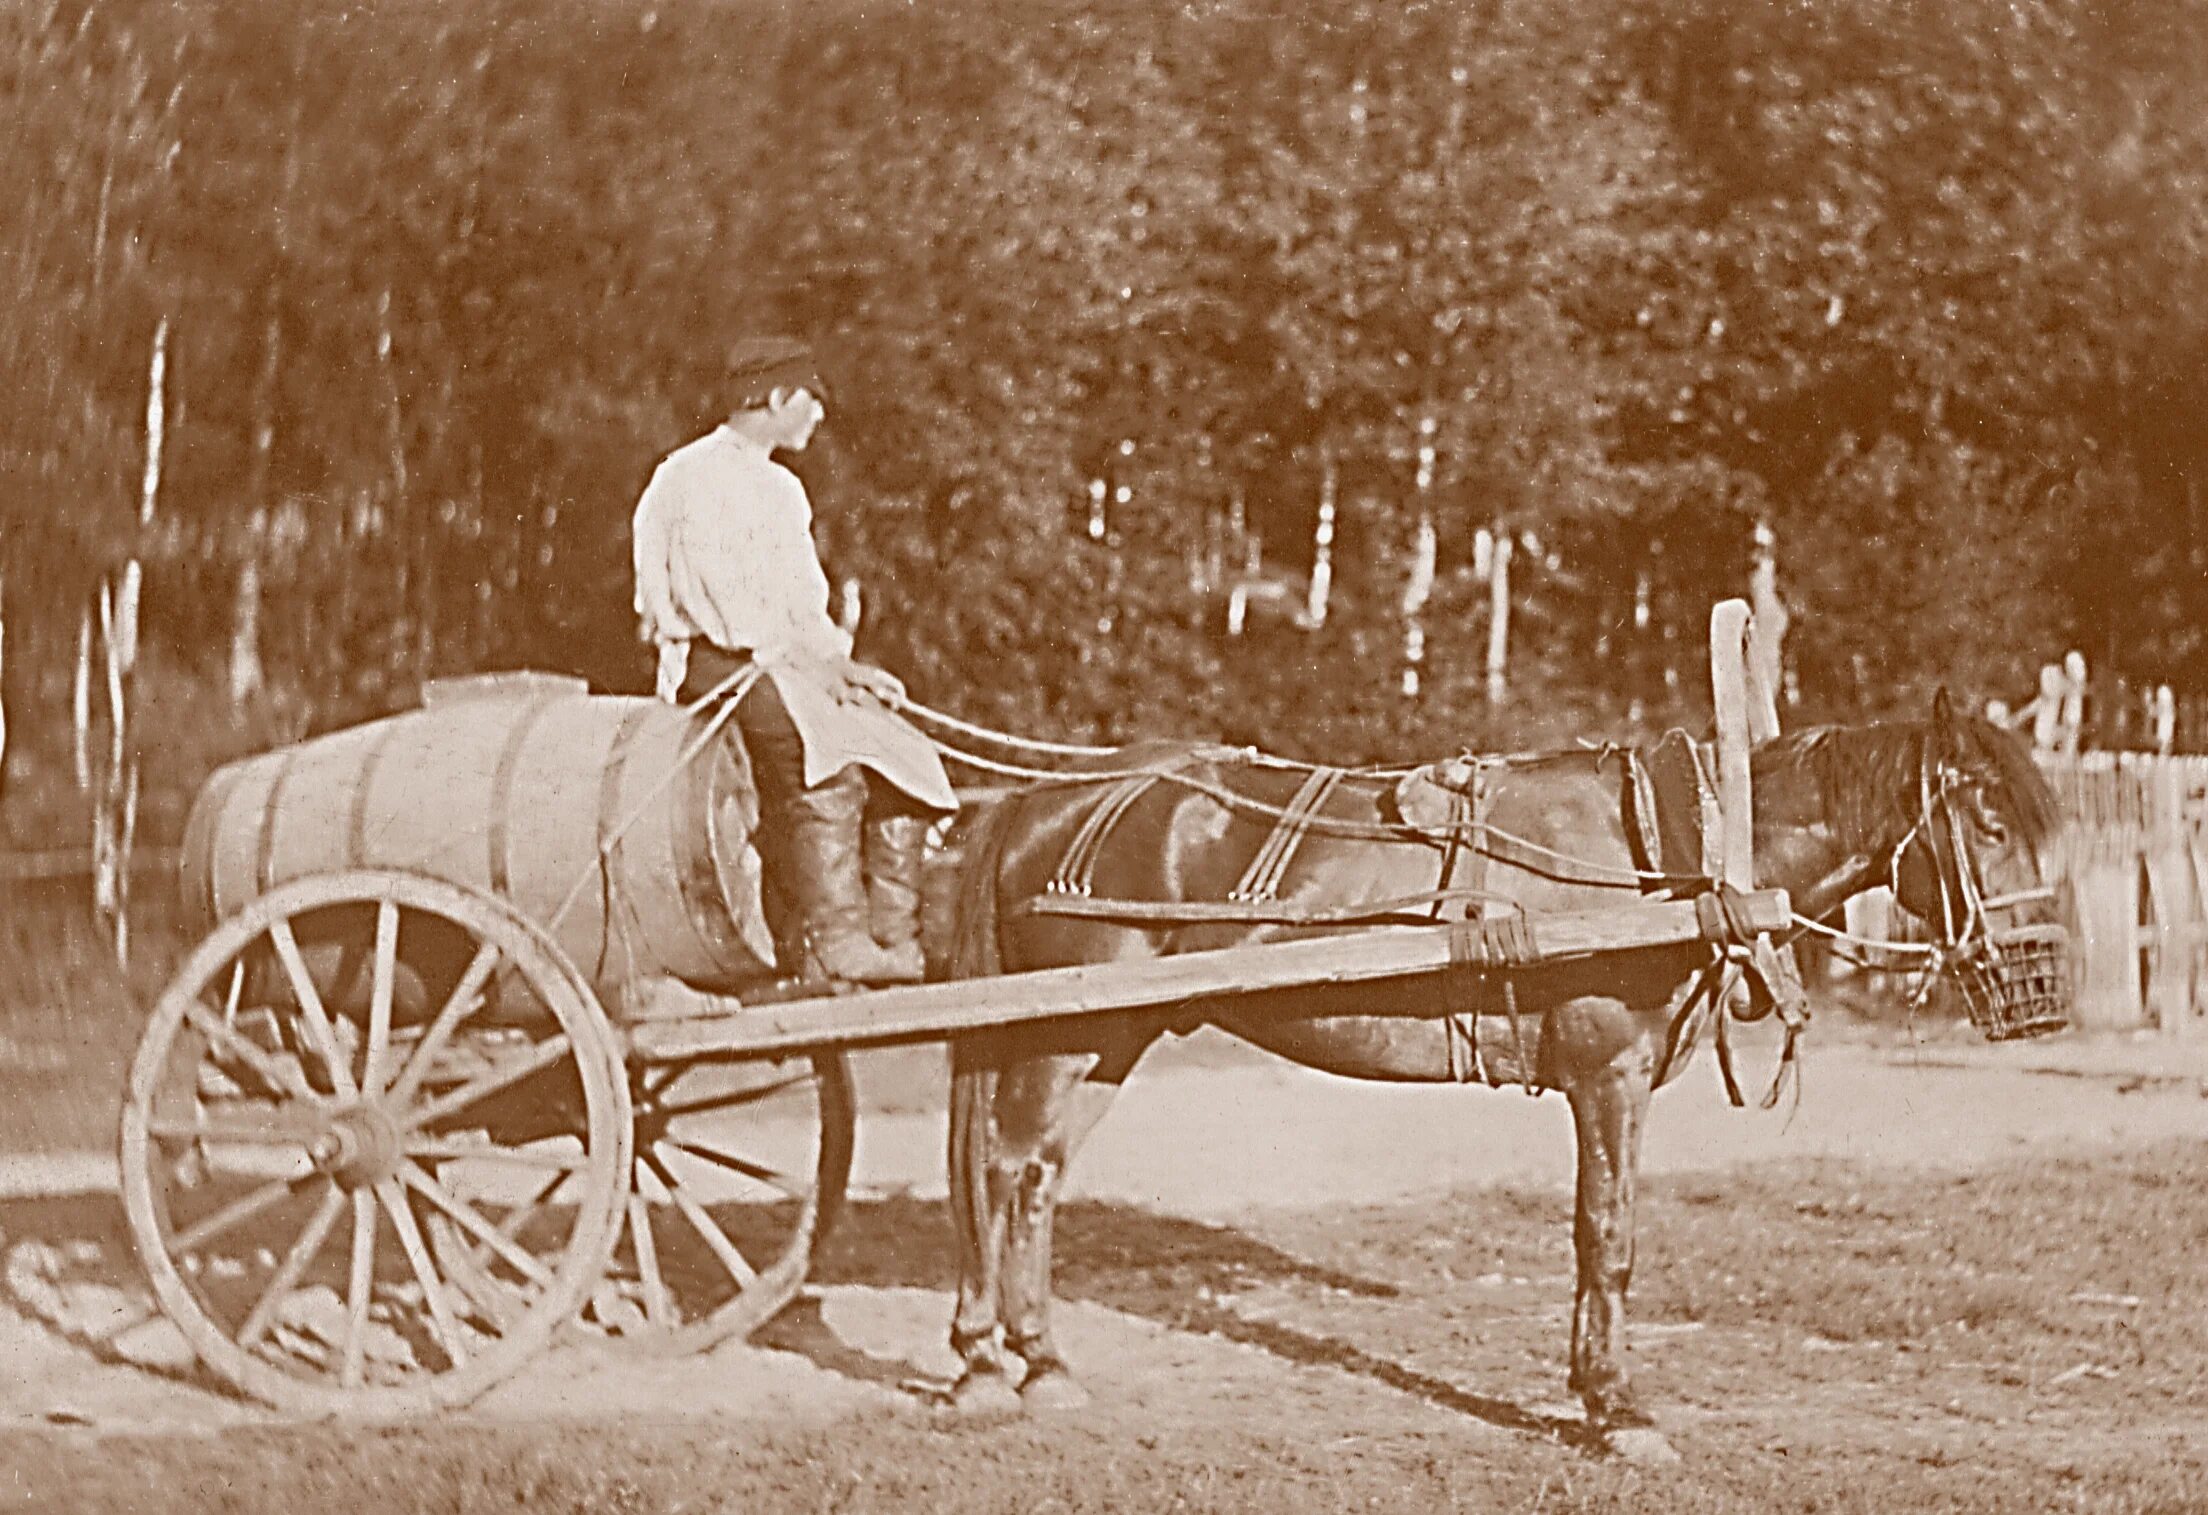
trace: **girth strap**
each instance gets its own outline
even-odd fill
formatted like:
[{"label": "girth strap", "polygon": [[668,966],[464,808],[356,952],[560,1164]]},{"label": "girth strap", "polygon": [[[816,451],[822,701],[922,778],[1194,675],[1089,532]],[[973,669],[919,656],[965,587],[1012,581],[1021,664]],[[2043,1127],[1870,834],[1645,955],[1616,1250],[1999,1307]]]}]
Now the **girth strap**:
[{"label": "girth strap", "polygon": [[[1491,838],[1487,820],[1490,792],[1485,765],[1475,764],[1467,784],[1452,787],[1449,827],[1437,894],[1446,899],[1465,899],[1467,914],[1450,929],[1450,969],[1443,975],[1442,992],[1447,1010],[1444,1032],[1449,1075],[1453,1082],[1478,1082],[1494,1086],[1500,1081],[1489,1067],[1479,1032],[1480,1016],[1499,980],[1503,1012],[1511,1032],[1512,1056],[1522,1086],[1530,1096],[1541,1093],[1518,1002],[1514,972],[1538,958],[1533,925],[1516,902],[1485,893]],[[1434,911],[1439,919],[1444,907],[1439,900]]]},{"label": "girth strap", "polygon": [[1092,894],[1094,870],[1106,839],[1125,814],[1161,777],[1157,772],[1141,772],[1119,778],[1106,789],[1082,821],[1052,877],[1044,886],[1046,894],[1085,896]]},{"label": "girth strap", "polygon": [[1455,791],[1452,796],[1450,836],[1442,867],[1443,888],[1459,888],[1485,892],[1490,839],[1487,823],[1490,790],[1484,770],[1475,772],[1468,788]]},{"label": "girth strap", "polygon": [[1312,769],[1284,810],[1275,825],[1227,897],[1232,902],[1264,902],[1276,899],[1289,866],[1309,830],[1312,821],[1345,776],[1343,769],[1323,767]]}]

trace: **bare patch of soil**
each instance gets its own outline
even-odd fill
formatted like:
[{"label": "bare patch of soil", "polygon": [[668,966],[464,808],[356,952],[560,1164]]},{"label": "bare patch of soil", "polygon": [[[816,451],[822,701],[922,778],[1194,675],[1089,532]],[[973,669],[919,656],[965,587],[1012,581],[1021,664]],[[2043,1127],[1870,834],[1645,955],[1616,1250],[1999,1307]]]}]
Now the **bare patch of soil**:
[{"label": "bare patch of soil", "polygon": [[1686,1464],[1654,1473],[1591,1454],[1563,1387],[1571,1267],[1562,1102],[1502,1093],[1374,1088],[1270,1065],[1162,1060],[1101,1126],[1059,1230],[1063,1341],[1097,1401],[1078,1417],[978,1427],[946,1421],[926,1391],[948,1375],[949,1229],[940,1204],[941,1122],[918,1097],[862,1120],[861,1195],[820,1261],[817,1293],[746,1344],[669,1362],[590,1343],[563,1345],[466,1413],[399,1429],[288,1424],[219,1393],[161,1339],[110,1196],[95,1191],[0,1201],[9,1313],[0,1312],[0,1508],[253,1510],[345,1504],[384,1510],[1055,1509],[2192,1509],[2208,1504],[2208,1220],[2196,1179],[2208,1154],[2208,1101],[2180,1078],[2140,1082],[2133,1068],[2081,1078],[1929,1064],[1858,1045],[1825,1050],[1795,1115],[1729,1112],[1697,1069],[1657,1106],[1632,1339],[1638,1381]]}]

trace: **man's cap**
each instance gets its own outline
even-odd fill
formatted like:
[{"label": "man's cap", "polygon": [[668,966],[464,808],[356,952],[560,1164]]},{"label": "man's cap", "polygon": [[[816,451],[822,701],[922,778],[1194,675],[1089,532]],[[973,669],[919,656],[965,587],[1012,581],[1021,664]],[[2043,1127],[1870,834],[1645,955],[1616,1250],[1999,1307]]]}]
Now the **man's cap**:
[{"label": "man's cap", "polygon": [[730,347],[725,375],[730,388],[729,403],[741,409],[764,406],[776,388],[793,390],[801,387],[824,399],[824,390],[813,353],[806,342],[786,335],[743,338]]}]

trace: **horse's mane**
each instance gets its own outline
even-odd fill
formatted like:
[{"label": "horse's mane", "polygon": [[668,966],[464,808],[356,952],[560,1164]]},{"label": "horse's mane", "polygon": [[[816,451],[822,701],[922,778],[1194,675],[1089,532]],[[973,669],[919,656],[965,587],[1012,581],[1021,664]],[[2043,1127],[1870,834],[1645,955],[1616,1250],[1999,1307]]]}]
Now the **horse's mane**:
[{"label": "horse's mane", "polygon": [[[1919,819],[1919,779],[1929,746],[1939,734],[1933,722],[1922,720],[1805,728],[1757,746],[1753,757],[1758,770],[1787,763],[1808,769],[1817,783],[1826,813],[1844,846],[1867,850],[1889,845]],[[1960,766],[1981,785],[1987,802],[2035,852],[2043,849],[2060,827],[2060,808],[2052,787],[2019,737],[1977,716],[1952,716],[1947,725]]]}]

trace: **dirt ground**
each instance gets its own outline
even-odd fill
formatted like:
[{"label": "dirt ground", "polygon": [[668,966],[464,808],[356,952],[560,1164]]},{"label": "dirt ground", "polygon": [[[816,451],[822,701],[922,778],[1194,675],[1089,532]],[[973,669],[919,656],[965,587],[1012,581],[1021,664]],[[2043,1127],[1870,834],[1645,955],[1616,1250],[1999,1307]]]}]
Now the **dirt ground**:
[{"label": "dirt ground", "polygon": [[1040,1508],[1643,1508],[1801,1508],[2208,1509],[2208,1327],[2194,1326],[2208,1211],[2192,1180],[2208,1151],[2208,1054],[2152,1039],[1996,1049],[1861,1038],[1813,1044],[1798,1108],[1731,1110],[1706,1059],[1657,1099],[1644,1167],[1652,1177],[1631,1337],[1638,1381],[1686,1464],[1651,1474],[1590,1450],[1562,1382],[1570,1295],[1570,1124],[1559,1096],[1355,1084],[1192,1040],[1140,1069],[1077,1163],[1058,1248],[1063,1341],[1097,1401],[1077,1422],[978,1429],[941,1423],[925,1392],[950,1373],[941,1115],[898,1092],[925,1070],[908,1058],[868,1065],[852,1213],[823,1258],[813,1294],[751,1342],[670,1363],[587,1342],[564,1345],[463,1414],[402,1428],[299,1426],[215,1392],[145,1303],[101,1158],[47,1153],[0,1166],[0,1508],[260,1508],[368,1488],[389,1509]]}]

